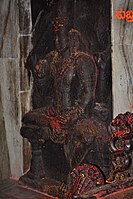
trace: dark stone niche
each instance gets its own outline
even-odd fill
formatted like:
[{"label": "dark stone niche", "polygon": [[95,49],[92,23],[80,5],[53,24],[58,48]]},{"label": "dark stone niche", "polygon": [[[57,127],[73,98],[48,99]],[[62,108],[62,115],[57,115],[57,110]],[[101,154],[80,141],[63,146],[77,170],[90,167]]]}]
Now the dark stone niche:
[{"label": "dark stone niche", "polygon": [[[33,110],[25,114],[22,121],[21,135],[30,141],[32,149],[32,157],[30,170],[20,179],[23,183],[42,190],[51,194],[56,195],[59,189],[54,189],[62,182],[72,187],[72,175],[76,175],[75,170],[84,177],[88,172],[88,179],[91,183],[87,190],[97,187],[97,184],[103,185],[108,178],[111,168],[111,160],[109,148],[109,144],[111,135],[108,129],[112,116],[112,88],[111,65],[111,59],[110,6],[110,0],[79,0],[31,0],[32,10],[33,34],[32,42],[33,48],[28,57],[25,66],[29,72],[33,77],[33,83],[32,102]],[[97,183],[91,175],[91,172],[97,175]]]}]

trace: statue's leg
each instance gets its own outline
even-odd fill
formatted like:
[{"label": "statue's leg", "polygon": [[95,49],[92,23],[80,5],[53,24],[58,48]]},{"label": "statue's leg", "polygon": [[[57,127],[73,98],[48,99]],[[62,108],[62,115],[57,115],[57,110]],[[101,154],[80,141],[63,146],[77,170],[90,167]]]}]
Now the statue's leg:
[{"label": "statue's leg", "polygon": [[71,167],[72,168],[73,168],[78,165],[85,164],[83,163],[88,163],[96,165],[102,170],[106,177],[108,174],[110,165],[109,148],[108,149],[109,137],[108,132],[106,127],[104,123],[100,120],[92,117],[87,119],[83,119],[77,122],[77,124],[73,127],[74,131],[71,137],[64,146],[66,155]]},{"label": "statue's leg", "polygon": [[69,138],[65,143],[64,145],[64,149],[66,157],[71,169],[72,169],[78,165],[83,163],[86,156],[89,150],[89,148],[83,143],[81,141],[78,137],[77,134],[78,133],[74,131],[70,131],[72,132],[70,137]]}]

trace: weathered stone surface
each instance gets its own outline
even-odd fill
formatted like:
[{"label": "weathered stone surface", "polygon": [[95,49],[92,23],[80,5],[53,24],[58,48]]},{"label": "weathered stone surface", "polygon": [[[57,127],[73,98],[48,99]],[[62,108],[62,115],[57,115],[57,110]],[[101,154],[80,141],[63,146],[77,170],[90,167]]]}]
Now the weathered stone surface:
[{"label": "weathered stone surface", "polygon": [[20,95],[21,107],[21,117],[23,117],[23,113],[24,114],[30,110],[31,104],[31,91],[29,90],[25,91],[20,91]]},{"label": "weathered stone surface", "polygon": [[19,37],[20,45],[20,67],[19,65],[20,69],[20,89],[21,91],[25,91],[29,90],[31,86],[30,83],[30,77],[28,76],[28,72],[24,65],[26,61],[26,59],[28,55],[31,48],[31,36],[21,36]]},{"label": "weathered stone surface", "polygon": [[32,28],[31,23],[31,4],[30,0],[25,0],[27,1],[23,0],[18,0],[19,14],[19,28],[20,28],[19,30],[20,34],[30,34],[31,32],[31,26]]},{"label": "weathered stone surface", "polygon": [[[26,90],[28,91],[21,91],[20,94],[20,98],[21,106],[20,104],[21,110],[21,118],[22,118],[24,114],[30,110],[31,106],[31,90]],[[31,154],[30,145],[29,141],[25,138],[24,140],[23,138],[23,172],[26,172],[29,168],[31,158]]]},{"label": "weathered stone surface", "polygon": [[[0,71],[1,69],[0,78],[1,93],[0,97],[2,109],[2,112],[0,120],[0,129],[1,127],[0,141],[2,138],[3,145],[1,145],[0,152],[2,155],[3,163],[0,168],[0,174],[6,170],[11,169],[11,176],[18,177],[22,174],[23,170],[23,144],[22,137],[20,136],[21,116],[23,115],[30,105],[30,85],[27,73],[27,71],[24,67],[24,63],[27,56],[30,50],[31,44],[30,45],[31,33],[31,15],[30,0],[18,0],[20,1],[12,0],[6,0],[8,1],[0,0],[0,7],[1,8],[0,17],[1,18],[0,25],[1,29],[0,34]],[[27,148],[28,144],[24,145],[24,152]],[[8,176],[10,171],[10,170],[6,172]],[[8,149],[9,151],[9,162],[8,159]],[[26,94],[22,92],[26,90]],[[3,168],[3,164],[7,165]],[[3,153],[4,149],[5,153]]]},{"label": "weathered stone surface", "polygon": [[[1,98],[0,99],[0,113],[1,111],[0,118],[0,181],[7,179],[11,175],[10,170],[9,155],[7,144],[6,135],[5,123],[3,114],[3,110]],[[1,95],[1,88],[0,90],[0,97]]]},{"label": "weathered stone surface", "polygon": [[10,161],[11,175],[15,177],[19,177],[22,172],[23,159],[22,156],[22,139],[19,133],[20,125],[20,109],[19,102],[20,104],[19,93],[19,70],[18,66],[19,60],[17,59],[2,59],[1,57],[0,61],[1,71],[0,75],[1,97],[3,110],[3,114],[5,125],[6,135]]},{"label": "weathered stone surface", "polygon": [[4,57],[9,58],[7,57],[15,58],[19,56],[19,52],[18,37],[17,38],[18,32],[18,19],[17,14],[18,16],[17,9],[17,4],[15,0],[6,0],[8,1],[1,0],[0,3],[0,9],[1,7],[0,16],[0,30],[1,28],[0,35],[0,57]]},{"label": "weathered stone surface", "polygon": [[[18,0],[19,16],[18,15],[19,21],[19,32],[20,54],[20,63],[19,67],[20,73],[20,102],[21,114],[21,118],[27,112],[28,112],[31,106],[30,100],[31,98],[31,86],[32,88],[31,80],[28,73],[27,69],[25,69],[25,62],[30,50],[31,50],[31,31],[32,27],[31,14],[31,1],[29,0]],[[23,144],[22,142],[23,150],[23,172],[25,172],[29,167],[31,157],[30,146],[30,145],[27,139],[23,139]]]},{"label": "weathered stone surface", "polygon": [[[0,24],[1,29],[0,36],[0,79],[1,95],[0,97],[2,109],[2,118],[0,118],[1,123],[0,127],[2,131],[1,132],[2,139],[6,139],[5,143],[8,143],[5,146],[5,152],[7,149],[9,154],[9,158],[5,163],[3,158],[3,164],[6,164],[5,169],[6,167],[10,168],[11,176],[18,177],[22,174],[22,163],[23,165],[22,156],[22,139],[20,135],[19,136],[20,120],[19,95],[19,83],[20,85],[19,76],[19,56],[18,29],[18,11],[17,2],[14,0],[6,0],[8,1],[1,0],[0,3],[1,10],[0,15],[1,19]],[[0,170],[3,174],[4,169],[3,166]],[[4,155],[2,147],[1,147],[0,152]],[[2,124],[4,124],[4,128],[2,128]],[[9,170],[6,174],[9,175]],[[6,153],[5,158],[7,157]]]},{"label": "weathered stone surface", "polygon": [[127,22],[124,20],[114,19],[114,11],[116,10],[120,10],[122,7],[124,11],[131,10],[133,10],[133,7],[132,0],[126,0],[128,1],[123,0],[119,1],[112,0],[112,51],[113,49],[112,58],[112,66],[113,70],[112,75],[113,81],[112,79],[113,85],[113,113],[114,117],[119,113],[123,113],[127,111],[133,111],[133,54],[132,56],[133,48],[133,22]]},{"label": "weathered stone surface", "polygon": [[[121,7],[124,11],[131,10],[133,10],[133,7],[132,0],[120,0],[118,1],[112,0],[112,51],[113,49],[112,58],[112,77],[113,87],[112,85],[113,93],[113,116],[115,117],[117,114],[126,112],[127,111],[133,112],[133,22],[126,22],[125,20],[121,20],[115,19],[114,21],[114,11],[116,10],[120,10]],[[133,163],[130,169],[131,174],[133,177]]]}]

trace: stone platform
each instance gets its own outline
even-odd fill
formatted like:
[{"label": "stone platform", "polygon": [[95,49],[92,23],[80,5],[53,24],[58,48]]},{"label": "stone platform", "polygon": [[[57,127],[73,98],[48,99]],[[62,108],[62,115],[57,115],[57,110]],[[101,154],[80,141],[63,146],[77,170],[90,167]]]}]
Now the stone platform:
[{"label": "stone platform", "polygon": [[[133,178],[128,178],[130,179],[126,180],[120,184],[119,185],[116,183],[112,184],[108,184],[95,189],[88,192],[88,193],[81,196],[76,199],[133,199]],[[54,197],[43,192],[30,188],[29,187],[20,185],[18,181],[10,179],[2,182],[0,182],[0,199],[59,199],[58,197]]]},{"label": "stone platform", "polygon": [[7,181],[0,182],[0,199],[57,199],[57,198],[44,193],[36,190],[34,190],[25,186],[19,185],[17,180],[5,180]]},{"label": "stone platform", "polygon": [[131,178],[128,178],[120,182],[121,183],[116,182],[111,184],[107,184],[95,189],[91,190],[87,193],[80,196],[78,199],[133,199],[133,177],[129,177]]}]

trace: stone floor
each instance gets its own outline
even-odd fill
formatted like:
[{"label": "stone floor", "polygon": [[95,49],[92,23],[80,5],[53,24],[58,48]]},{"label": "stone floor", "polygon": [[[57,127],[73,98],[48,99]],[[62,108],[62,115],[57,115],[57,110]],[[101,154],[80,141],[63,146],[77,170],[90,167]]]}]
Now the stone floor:
[{"label": "stone floor", "polygon": [[[13,180],[9,179],[11,180],[7,180],[0,183],[0,199],[59,199],[56,197],[54,197],[44,193],[27,187],[20,185],[19,185],[17,180]],[[88,193],[88,194],[81,197],[78,199],[85,199],[83,198],[90,199],[128,199],[133,199],[133,186],[127,187],[122,186],[121,188],[117,190],[107,194],[107,190],[115,188],[115,186],[111,187],[110,185],[106,185],[94,191],[96,192],[94,194],[93,190]],[[90,193],[93,192],[93,194]]]},{"label": "stone floor", "polygon": [[107,184],[102,186],[98,188],[98,187],[94,189],[91,190],[85,194],[82,195],[80,199],[82,198],[83,199],[83,198],[88,199],[133,199],[133,177],[129,177],[131,178],[128,178],[120,182],[116,182],[111,184]]},{"label": "stone floor", "polygon": [[30,188],[19,185],[17,181],[13,180],[7,180],[0,183],[0,199],[56,199],[56,198],[43,193],[36,190],[34,190]]},{"label": "stone floor", "polygon": [[129,187],[129,188],[119,190],[119,191],[113,193],[99,199],[133,199],[133,187]]}]

